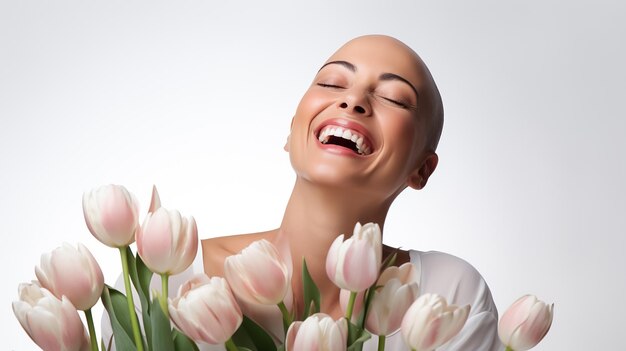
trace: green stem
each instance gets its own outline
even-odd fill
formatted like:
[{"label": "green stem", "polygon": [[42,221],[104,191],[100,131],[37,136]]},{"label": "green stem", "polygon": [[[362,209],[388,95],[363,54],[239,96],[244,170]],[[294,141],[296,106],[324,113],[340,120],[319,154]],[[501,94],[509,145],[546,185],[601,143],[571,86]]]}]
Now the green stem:
[{"label": "green stem", "polygon": [[384,335],[379,335],[378,342],[378,351],[384,351],[385,347],[386,336]]},{"label": "green stem", "polygon": [[127,252],[126,247],[119,248],[121,257],[126,295],[127,301],[133,333],[134,340],[138,351],[143,351],[143,342],[139,327],[138,320],[134,309],[135,307],[133,299],[132,289],[131,289],[129,272]]},{"label": "green stem", "polygon": [[225,342],[225,346],[228,351],[238,351],[238,349],[237,347],[232,340],[233,339],[229,339]]},{"label": "green stem", "polygon": [[98,343],[97,339],[91,311],[91,309],[88,309],[84,311],[86,318],[88,326],[90,338],[90,341],[91,351],[98,351]]},{"label": "green stem", "polygon": [[286,307],[283,301],[281,301],[278,305],[279,308],[282,314],[283,323],[285,334],[285,336],[287,332],[289,327],[292,323],[293,321],[292,317],[290,313]]},{"label": "green stem", "polygon": [[161,295],[159,295],[159,301],[162,309],[166,317],[169,319],[168,302],[167,303],[168,295],[168,285],[169,275],[166,273],[162,273],[164,274],[160,274],[162,287]]},{"label": "green stem", "polygon": [[350,323],[351,319],[356,298],[357,294],[357,292],[350,292],[350,295],[348,304],[345,316]]},{"label": "green stem", "polygon": [[514,351],[514,349],[510,348],[512,347],[506,346],[505,351]]}]

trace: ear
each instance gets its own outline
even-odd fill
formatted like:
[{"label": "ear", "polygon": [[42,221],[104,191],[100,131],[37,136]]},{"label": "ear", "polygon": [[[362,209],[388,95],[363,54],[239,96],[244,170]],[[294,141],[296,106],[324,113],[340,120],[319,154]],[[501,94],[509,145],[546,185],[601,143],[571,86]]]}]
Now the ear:
[{"label": "ear", "polygon": [[287,137],[286,143],[285,143],[284,147],[284,151],[289,152],[289,147],[290,137],[290,133]]},{"label": "ear", "polygon": [[294,120],[295,116],[293,118],[292,116],[290,127],[290,132],[287,138],[286,142],[284,146],[284,150],[287,152],[289,152],[289,148],[290,136],[293,125]]},{"label": "ear", "polygon": [[424,188],[430,176],[434,171],[438,163],[438,155],[432,151],[431,153],[427,154],[420,166],[413,171],[409,176],[407,183],[411,188],[418,190]]}]

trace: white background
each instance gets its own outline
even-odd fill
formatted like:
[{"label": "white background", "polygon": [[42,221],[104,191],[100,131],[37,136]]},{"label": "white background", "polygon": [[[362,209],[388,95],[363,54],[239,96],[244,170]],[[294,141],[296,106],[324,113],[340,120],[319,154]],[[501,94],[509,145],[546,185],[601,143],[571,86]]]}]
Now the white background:
[{"label": "white background", "polygon": [[36,349],[13,315],[10,302],[17,298],[17,284],[33,279],[40,255],[66,242],[86,244],[102,265],[107,282],[112,284],[119,271],[117,252],[100,244],[86,231],[80,202],[84,191],[108,183],[123,184],[137,196],[145,212],[153,183],[157,185],[164,205],[196,218],[201,238],[270,229],[278,226],[295,177],[283,147],[295,107],[322,62],[342,43],[361,34],[379,33],[395,36],[414,48],[429,65],[444,98],[446,120],[439,152],[441,162],[425,191],[405,191],[391,210],[384,233],[387,243],[408,248],[445,251],[464,258],[478,268],[489,284],[500,313],[521,294],[532,293],[556,305],[553,328],[536,350],[598,350],[622,348],[626,289],[626,185],[625,99],[626,91],[625,5],[619,1],[394,1],[322,1],[315,5],[254,1],[248,3],[219,1],[4,1],[0,2],[0,217],[2,241],[3,282],[0,300],[3,350],[31,350]]}]

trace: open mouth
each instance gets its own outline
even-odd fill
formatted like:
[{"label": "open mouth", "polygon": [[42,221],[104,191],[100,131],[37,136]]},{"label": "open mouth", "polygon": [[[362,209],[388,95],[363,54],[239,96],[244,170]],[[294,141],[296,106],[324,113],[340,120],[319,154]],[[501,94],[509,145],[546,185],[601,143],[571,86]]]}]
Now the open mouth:
[{"label": "open mouth", "polygon": [[347,148],[360,155],[366,156],[372,153],[372,147],[369,141],[360,133],[354,130],[344,127],[332,125],[327,125],[320,130],[318,136],[319,141],[323,144],[330,145],[335,145]]}]

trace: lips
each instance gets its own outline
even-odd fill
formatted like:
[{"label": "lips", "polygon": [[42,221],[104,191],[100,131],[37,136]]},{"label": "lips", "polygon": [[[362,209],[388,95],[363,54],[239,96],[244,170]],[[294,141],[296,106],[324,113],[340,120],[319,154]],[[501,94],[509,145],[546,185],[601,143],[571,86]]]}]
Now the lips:
[{"label": "lips", "polygon": [[366,129],[356,123],[340,119],[336,119],[327,121],[320,126],[317,131],[316,136],[320,142],[325,145],[334,145],[346,148],[351,150],[356,154],[363,156],[367,156],[373,152],[374,148]]}]

